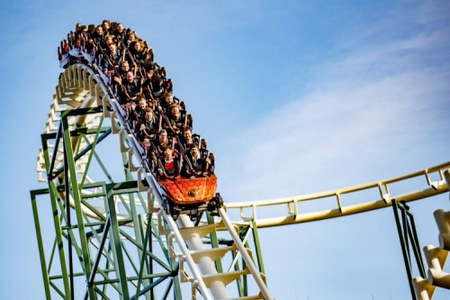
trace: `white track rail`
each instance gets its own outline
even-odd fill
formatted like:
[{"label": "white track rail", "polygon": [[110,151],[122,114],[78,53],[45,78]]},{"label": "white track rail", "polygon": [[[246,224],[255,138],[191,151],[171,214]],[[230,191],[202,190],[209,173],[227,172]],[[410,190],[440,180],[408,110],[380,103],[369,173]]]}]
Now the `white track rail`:
[{"label": "white track rail", "polygon": [[[236,212],[233,216],[237,214],[240,218],[242,222],[255,221],[258,228],[267,227],[280,226],[346,216],[392,206],[392,200],[408,202],[418,200],[448,192],[450,185],[450,161],[442,164],[420,171],[398,177],[371,183],[360,185],[324,192],[306,195],[248,202],[225,203],[225,208],[229,213]],[[415,185],[421,185],[424,189],[395,194],[389,192],[399,185],[404,184],[414,179]],[[308,212],[304,212],[302,205],[312,202],[326,202],[331,207],[327,210]],[[346,200],[350,198],[356,198],[360,199],[357,204],[345,205]],[[278,213],[272,216],[268,216],[272,210]]]}]

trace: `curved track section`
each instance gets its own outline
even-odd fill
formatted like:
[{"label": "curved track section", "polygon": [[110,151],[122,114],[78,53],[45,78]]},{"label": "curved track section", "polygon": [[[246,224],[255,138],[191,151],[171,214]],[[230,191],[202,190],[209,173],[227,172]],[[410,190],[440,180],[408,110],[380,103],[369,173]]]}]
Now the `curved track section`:
[{"label": "curved track section", "polygon": [[[406,202],[418,200],[448,192],[450,184],[450,162],[431,167],[424,170],[402,176],[376,182],[345,188],[313,194],[275,199],[247,202],[226,203],[225,206],[228,213],[238,216],[242,222],[254,221],[259,228],[295,224],[351,215],[391,206],[393,201]],[[324,204],[330,208],[326,210],[312,210],[307,208],[307,204],[320,204],[323,208]],[[421,187],[421,190],[405,191],[404,187],[411,184],[416,187]]]}]

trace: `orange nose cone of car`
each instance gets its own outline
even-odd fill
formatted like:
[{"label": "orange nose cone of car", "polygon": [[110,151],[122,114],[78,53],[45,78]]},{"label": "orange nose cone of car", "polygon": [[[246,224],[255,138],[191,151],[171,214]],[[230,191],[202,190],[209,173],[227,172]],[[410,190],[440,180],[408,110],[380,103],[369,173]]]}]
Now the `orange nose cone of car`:
[{"label": "orange nose cone of car", "polygon": [[214,196],[216,191],[217,185],[217,177],[213,175],[214,176],[195,178],[183,178],[181,177],[174,180],[165,180],[161,181],[162,185],[170,195],[173,203],[180,204],[193,204],[207,201],[211,200]]}]

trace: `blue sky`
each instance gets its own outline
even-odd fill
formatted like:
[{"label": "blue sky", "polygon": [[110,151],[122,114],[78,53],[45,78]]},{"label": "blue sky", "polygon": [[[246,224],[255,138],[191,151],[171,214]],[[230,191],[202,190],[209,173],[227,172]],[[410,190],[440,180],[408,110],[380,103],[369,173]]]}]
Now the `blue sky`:
[{"label": "blue sky", "polygon": [[[3,178],[0,182],[0,228],[2,235],[0,266],[0,298],[44,299],[30,200],[28,190],[45,187],[36,181],[36,158],[49,107],[60,71],[55,48],[78,21],[86,24],[99,23],[104,19],[123,22],[154,48],[157,61],[166,68],[174,83],[174,94],[186,101],[188,109],[194,116],[196,131],[208,139],[210,149],[216,154],[220,190],[227,202],[248,201],[312,193],[395,177],[449,161],[450,131],[449,109],[450,99],[450,4],[446,1],[161,1],[80,1],[64,3],[57,1],[5,1],[0,4],[0,31],[3,41],[0,50],[0,85],[4,105],[0,112]],[[387,209],[349,217],[260,231],[269,287],[276,299],[409,299],[409,293],[392,211]],[[412,203],[422,245],[439,243],[432,213],[436,208],[450,209],[447,194]],[[447,291],[436,291],[436,297],[445,297]],[[411,191],[419,188],[411,184]]]}]

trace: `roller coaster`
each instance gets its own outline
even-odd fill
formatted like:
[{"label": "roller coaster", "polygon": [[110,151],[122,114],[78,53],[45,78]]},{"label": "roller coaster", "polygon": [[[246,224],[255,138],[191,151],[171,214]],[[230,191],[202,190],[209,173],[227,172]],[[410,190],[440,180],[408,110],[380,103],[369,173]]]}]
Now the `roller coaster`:
[{"label": "roller coaster", "polygon": [[[186,105],[177,98],[175,102],[184,114],[179,123],[171,119],[170,106],[164,107],[163,99],[166,92],[171,92],[171,80],[167,80],[166,71],[153,61],[154,51],[131,30],[125,30],[122,24],[105,21],[102,25],[85,27],[79,23],[58,48],[60,65],[63,69],[58,81],[45,128],[37,161],[38,179],[48,185],[44,188],[30,191],[46,299],[81,299],[190,299],[274,299],[269,290],[259,242],[258,229],[329,219],[389,207],[394,207],[412,299],[431,299],[436,287],[450,289],[450,276],[443,269],[450,246],[450,213],[439,210],[434,213],[440,233],[440,247],[426,246],[424,250],[429,267],[426,275],[415,233],[414,223],[406,203],[449,192],[450,162],[396,178],[315,194],[260,201],[235,203],[224,202],[216,191],[217,179],[214,173],[214,157],[207,149],[206,140],[199,137],[193,146],[203,154],[201,167],[193,167],[194,158],[184,146],[181,133],[185,129],[193,130],[192,116],[187,114]],[[139,96],[146,99],[153,112],[158,112],[157,130],[140,137],[138,118],[145,117],[145,109],[136,109]],[[141,78],[138,96],[123,86],[127,71],[120,75],[120,63],[125,60],[134,66],[133,78]],[[412,179],[420,181],[425,188],[402,194],[393,194],[390,187]],[[172,139],[169,155],[152,145],[161,131],[168,132]],[[326,200],[329,206],[326,210],[305,212],[304,204]],[[361,192],[370,194],[368,201],[346,205],[346,197]],[[420,276],[414,276],[410,268],[412,255],[419,261]],[[54,229],[52,236],[41,230],[44,222],[50,222]],[[40,209],[51,210],[52,219],[40,218]],[[110,34],[97,35],[98,26]],[[161,75],[158,82],[152,79],[155,73]],[[172,173],[174,164],[179,168]],[[108,42],[114,45],[108,50]],[[231,221],[231,215],[239,217]]]}]

